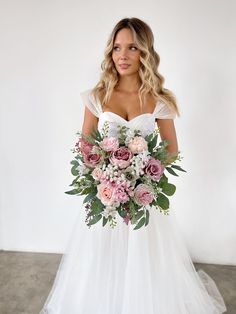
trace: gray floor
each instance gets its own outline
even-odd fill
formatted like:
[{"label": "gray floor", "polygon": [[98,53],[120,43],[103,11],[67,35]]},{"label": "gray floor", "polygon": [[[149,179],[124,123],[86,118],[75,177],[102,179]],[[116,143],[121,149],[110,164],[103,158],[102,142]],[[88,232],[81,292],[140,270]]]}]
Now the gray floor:
[{"label": "gray floor", "polygon": [[[54,254],[34,253],[22,252],[0,251],[0,314],[38,314],[48,294],[53,283],[58,266],[61,258],[61,254]],[[195,264],[196,269],[202,268],[205,271],[214,279],[226,303],[228,309],[227,314],[236,314],[236,266],[213,265],[207,264]]]}]

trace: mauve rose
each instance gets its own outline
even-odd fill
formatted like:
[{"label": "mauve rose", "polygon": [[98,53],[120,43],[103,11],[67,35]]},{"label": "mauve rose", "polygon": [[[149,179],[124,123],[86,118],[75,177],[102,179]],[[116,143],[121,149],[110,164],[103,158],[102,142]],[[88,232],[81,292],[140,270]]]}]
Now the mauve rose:
[{"label": "mauve rose", "polygon": [[82,136],[77,143],[75,145],[77,151],[81,151],[82,154],[85,155],[89,154],[91,151],[93,147],[93,145],[84,138]]},{"label": "mauve rose", "polygon": [[155,181],[159,181],[163,173],[165,168],[158,159],[150,158],[145,168],[145,172],[151,179]]},{"label": "mauve rose", "polygon": [[134,193],[134,199],[137,204],[143,206],[150,204],[153,200],[154,198],[153,191],[150,187],[145,184],[140,184],[135,188]]},{"label": "mauve rose", "polygon": [[141,153],[147,151],[148,151],[148,146],[146,141],[143,137],[139,136],[136,136],[132,139],[131,139],[128,145],[128,147],[134,155],[135,154]]},{"label": "mauve rose", "polygon": [[117,138],[113,137],[106,137],[108,138],[104,138],[100,143],[100,147],[104,150],[108,152],[110,151],[114,151],[118,149],[119,147],[119,142]]},{"label": "mauve rose", "polygon": [[127,168],[130,164],[131,163],[130,160],[133,156],[132,152],[127,148],[127,147],[123,146],[121,147],[112,153],[112,156],[110,157],[110,161],[112,164],[117,166],[122,169]]},{"label": "mauve rose", "polygon": [[103,159],[102,155],[101,155],[97,153],[90,153],[85,155],[84,156],[84,162],[86,165],[86,166],[94,168],[103,161]]}]

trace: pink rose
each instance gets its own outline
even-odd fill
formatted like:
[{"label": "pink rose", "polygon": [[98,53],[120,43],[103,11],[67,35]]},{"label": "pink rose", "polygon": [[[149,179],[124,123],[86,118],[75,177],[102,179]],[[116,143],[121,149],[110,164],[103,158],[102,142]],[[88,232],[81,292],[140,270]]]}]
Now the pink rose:
[{"label": "pink rose", "polygon": [[101,148],[106,151],[108,152],[110,151],[114,151],[118,149],[119,147],[119,142],[117,138],[113,137],[106,137],[108,138],[104,138],[100,143]]},{"label": "pink rose", "polygon": [[111,186],[108,184],[102,183],[98,185],[97,188],[98,191],[97,196],[105,206],[111,206],[116,204],[117,202],[115,196],[115,189]]},{"label": "pink rose", "polygon": [[99,181],[103,173],[102,169],[97,167],[93,169],[95,170],[92,171],[92,175],[95,180]]},{"label": "pink rose", "polygon": [[110,161],[112,164],[117,166],[122,169],[126,168],[130,165],[131,161],[130,161],[133,156],[132,152],[126,147],[124,146],[122,146],[112,153],[112,156],[110,157]]},{"label": "pink rose", "polygon": [[89,154],[84,155],[84,163],[89,167],[94,168],[103,161],[103,156],[97,152],[95,153],[90,152]]},{"label": "pink rose", "polygon": [[126,203],[129,199],[129,197],[125,191],[124,188],[117,188],[115,194],[116,192],[116,197],[119,202],[122,203]]},{"label": "pink rose", "polygon": [[145,169],[145,173],[153,180],[155,181],[159,181],[163,173],[165,168],[158,159],[150,158],[147,164]]},{"label": "pink rose", "polygon": [[131,139],[128,145],[128,147],[131,151],[134,154],[141,153],[145,151],[148,151],[148,146],[146,141],[143,137],[139,136],[135,136],[135,137]]},{"label": "pink rose", "polygon": [[91,151],[93,147],[93,145],[84,138],[82,136],[76,144],[75,143],[76,149],[77,151],[81,151],[82,154],[85,155],[89,154]]},{"label": "pink rose", "polygon": [[150,187],[145,184],[140,184],[135,188],[134,193],[134,199],[137,204],[140,205],[144,206],[149,204],[154,200],[154,196],[153,191]]}]

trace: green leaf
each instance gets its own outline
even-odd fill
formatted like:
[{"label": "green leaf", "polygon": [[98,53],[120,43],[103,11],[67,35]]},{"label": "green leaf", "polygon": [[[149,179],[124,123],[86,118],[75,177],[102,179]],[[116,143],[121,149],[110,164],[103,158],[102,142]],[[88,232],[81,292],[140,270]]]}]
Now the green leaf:
[{"label": "green leaf", "polygon": [[147,226],[149,222],[149,217],[150,215],[149,210],[146,210],[146,215],[145,226]]},{"label": "green leaf", "polygon": [[69,186],[73,186],[77,181],[79,177],[80,179],[80,176],[77,176],[72,182]]},{"label": "green leaf", "polygon": [[79,160],[83,162],[83,157],[79,155],[75,156],[74,158]]},{"label": "green leaf", "polygon": [[108,217],[107,219],[104,215],[103,218],[103,224],[102,222],[103,228],[105,226],[108,220]]},{"label": "green leaf", "polygon": [[159,181],[160,186],[162,187],[164,184],[168,182],[168,177],[163,173]]},{"label": "green leaf", "polygon": [[94,214],[100,214],[103,210],[104,206],[98,198],[95,198],[91,205],[91,212]]},{"label": "green leaf", "polygon": [[186,171],[179,166],[177,165],[172,165],[171,167],[184,172],[188,172]]},{"label": "green leaf", "polygon": [[72,189],[74,190],[66,191],[65,193],[70,195],[74,195],[79,193],[77,189]]},{"label": "green leaf", "polygon": [[178,176],[178,173],[177,175],[175,171],[174,173],[174,170],[172,168],[168,167],[164,168],[171,174],[177,176]]},{"label": "green leaf", "polygon": [[77,160],[73,160],[69,163],[75,166],[78,166],[79,164]]},{"label": "green leaf", "polygon": [[158,135],[155,135],[149,143],[148,141],[148,147],[150,152],[153,152],[153,149],[156,147]]},{"label": "green leaf", "polygon": [[145,224],[146,218],[144,217],[142,217],[137,224],[133,230],[136,230],[140,228]]},{"label": "green leaf", "polygon": [[90,222],[86,225],[91,225],[97,223],[102,217],[102,215],[100,214],[95,216],[89,221]]},{"label": "green leaf", "polygon": [[84,198],[83,203],[86,203],[93,199],[97,193],[97,190],[94,190]]},{"label": "green leaf", "polygon": [[162,192],[169,196],[173,195],[174,194],[176,190],[176,186],[172,184],[168,183],[164,183],[162,186]]},{"label": "green leaf", "polygon": [[123,208],[119,207],[117,210],[119,214],[122,218],[125,218],[127,214],[127,211],[121,209]]},{"label": "green leaf", "polygon": [[139,220],[144,214],[144,210],[139,210],[135,216],[136,220]]},{"label": "green leaf", "polygon": [[79,175],[79,171],[77,169],[77,165],[74,165],[71,169],[71,171],[72,175],[77,176]]},{"label": "green leaf", "polygon": [[164,210],[169,208],[169,200],[164,194],[160,193],[155,203],[161,207],[163,210],[164,208]]},{"label": "green leaf", "polygon": [[86,195],[92,193],[94,190],[94,186],[89,186],[91,187],[87,187],[83,189],[82,194],[82,195]]}]

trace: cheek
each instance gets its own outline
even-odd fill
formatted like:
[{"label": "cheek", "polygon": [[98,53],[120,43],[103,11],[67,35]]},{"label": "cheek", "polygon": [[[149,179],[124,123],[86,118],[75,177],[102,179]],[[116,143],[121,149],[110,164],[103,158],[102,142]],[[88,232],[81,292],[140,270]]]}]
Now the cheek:
[{"label": "cheek", "polygon": [[140,61],[140,55],[135,55],[134,57],[134,61],[136,61],[139,65]]},{"label": "cheek", "polygon": [[116,58],[113,52],[112,57],[112,59],[114,63],[116,62],[117,58],[117,56]]}]

